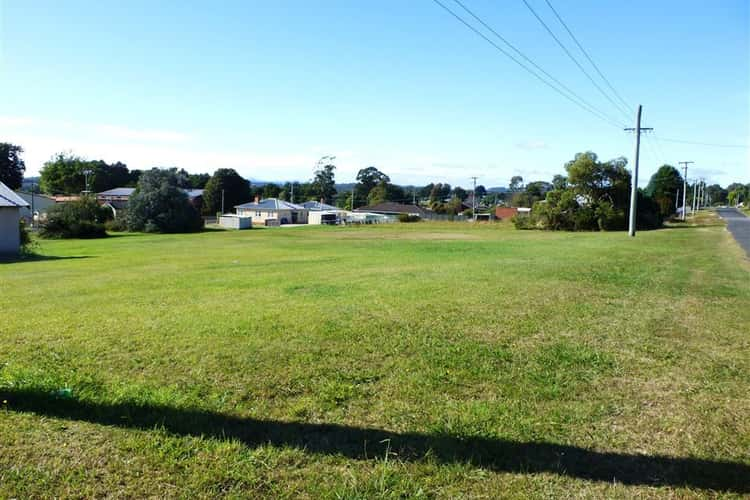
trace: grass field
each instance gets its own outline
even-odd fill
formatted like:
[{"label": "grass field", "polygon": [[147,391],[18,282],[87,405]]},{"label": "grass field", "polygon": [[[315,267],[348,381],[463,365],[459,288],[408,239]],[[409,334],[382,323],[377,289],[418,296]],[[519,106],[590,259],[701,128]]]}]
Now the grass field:
[{"label": "grass field", "polygon": [[507,225],[411,224],[349,228],[311,227],[177,235],[119,235],[102,241],[40,241],[38,259],[0,264],[0,398],[0,497],[306,497],[310,498],[431,497],[559,497],[740,496],[750,494],[750,265],[722,225],[707,214],[701,224],[641,233],[631,240],[624,233],[580,234],[515,231]]}]

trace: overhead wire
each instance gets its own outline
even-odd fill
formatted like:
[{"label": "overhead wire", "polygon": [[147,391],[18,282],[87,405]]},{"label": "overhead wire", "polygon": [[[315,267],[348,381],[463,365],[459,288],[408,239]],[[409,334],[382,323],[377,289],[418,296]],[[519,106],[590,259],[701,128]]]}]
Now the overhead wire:
[{"label": "overhead wire", "polygon": [[562,25],[583,54],[601,78],[606,84],[615,96],[622,102],[626,109],[631,109],[632,107],[613,86],[587,52],[567,24],[562,18],[558,12],[553,6],[549,0],[545,0],[546,3],[555,16]]},{"label": "overhead wire", "polygon": [[526,7],[545,29],[549,35],[553,38],[558,45],[586,77],[605,98],[619,111],[629,120],[630,118],[628,113],[607,93],[600,86],[591,76],[555,34],[529,3],[527,0],[522,0]]},{"label": "overhead wire", "polygon": [[597,109],[584,101],[580,102],[575,98],[569,95],[552,83],[544,78],[489,38],[483,33],[460,16],[439,0],[433,0],[433,1],[470,30],[483,39],[497,50],[528,72],[544,84],[563,97],[582,109],[615,127],[620,128],[621,126],[614,120],[603,113],[596,110]]}]

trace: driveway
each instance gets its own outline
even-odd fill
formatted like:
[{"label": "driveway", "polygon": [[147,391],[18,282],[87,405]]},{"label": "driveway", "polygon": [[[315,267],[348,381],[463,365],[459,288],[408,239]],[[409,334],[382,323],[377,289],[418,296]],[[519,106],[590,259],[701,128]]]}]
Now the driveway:
[{"label": "driveway", "polygon": [[750,218],[749,218],[738,210],[733,208],[720,208],[716,210],[720,216],[727,221],[727,225],[728,229],[736,240],[745,251],[750,258]]}]

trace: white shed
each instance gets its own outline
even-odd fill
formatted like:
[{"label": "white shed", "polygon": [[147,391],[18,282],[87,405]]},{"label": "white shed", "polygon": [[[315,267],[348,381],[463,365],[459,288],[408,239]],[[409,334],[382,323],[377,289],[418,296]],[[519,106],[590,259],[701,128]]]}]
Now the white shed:
[{"label": "white shed", "polygon": [[252,218],[239,216],[235,214],[224,214],[219,216],[219,225],[224,228],[241,230],[240,229],[252,229]]},{"label": "white shed", "polygon": [[18,254],[20,249],[20,233],[19,229],[21,209],[29,206],[27,202],[20,197],[4,184],[0,181],[0,254]]}]

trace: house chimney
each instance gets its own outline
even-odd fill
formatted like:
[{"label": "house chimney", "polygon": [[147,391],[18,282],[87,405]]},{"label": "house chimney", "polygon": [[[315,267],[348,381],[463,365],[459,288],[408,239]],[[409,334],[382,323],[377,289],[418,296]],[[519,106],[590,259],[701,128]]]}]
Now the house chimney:
[{"label": "house chimney", "polygon": [[259,203],[260,199],[260,197],[256,195],[254,199],[254,203],[257,204]]}]

